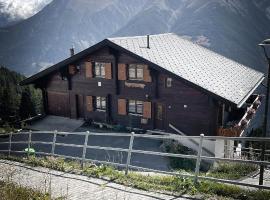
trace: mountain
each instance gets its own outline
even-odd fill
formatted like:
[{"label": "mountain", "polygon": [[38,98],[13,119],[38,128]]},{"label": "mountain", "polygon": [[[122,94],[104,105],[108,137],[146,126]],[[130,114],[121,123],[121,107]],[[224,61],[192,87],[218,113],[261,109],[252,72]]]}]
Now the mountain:
[{"label": "mountain", "polygon": [[29,0],[25,1],[17,0],[0,0],[0,27],[4,27],[13,25],[30,17],[37,13],[49,3],[53,0]]},{"label": "mountain", "polygon": [[265,71],[265,64],[261,52],[257,44],[270,35],[270,2],[267,0],[236,0],[234,1],[226,0],[111,0],[54,0],[42,10],[32,17],[20,23],[10,27],[0,29],[0,63],[27,75],[32,74],[40,70],[69,56],[69,48],[74,44],[76,53],[107,37],[117,36],[138,35],[170,32],[174,32],[210,49],[244,64],[252,67],[261,71]]}]

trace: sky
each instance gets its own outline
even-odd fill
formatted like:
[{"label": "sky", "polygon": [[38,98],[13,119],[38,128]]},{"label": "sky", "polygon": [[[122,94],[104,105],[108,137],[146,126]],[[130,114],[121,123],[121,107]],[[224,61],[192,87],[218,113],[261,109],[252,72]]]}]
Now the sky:
[{"label": "sky", "polygon": [[32,16],[38,12],[45,6],[53,0],[0,0],[0,15],[5,15],[9,21],[15,21],[23,19],[26,19]]}]

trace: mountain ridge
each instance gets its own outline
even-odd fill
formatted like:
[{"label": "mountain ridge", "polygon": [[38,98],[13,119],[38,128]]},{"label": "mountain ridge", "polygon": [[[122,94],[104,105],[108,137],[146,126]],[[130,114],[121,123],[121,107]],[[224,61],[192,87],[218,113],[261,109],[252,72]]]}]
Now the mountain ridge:
[{"label": "mountain ridge", "polygon": [[270,22],[270,3],[265,0],[258,2],[254,0],[250,1],[240,0],[236,1],[194,0],[190,1],[184,0],[156,0],[152,1],[144,0],[132,0],[128,1],[122,0],[102,0],[98,1],[90,0],[81,0],[77,1],[67,0],[59,0],[50,2],[43,10],[32,17],[13,26],[0,30],[0,63],[10,67],[12,69],[23,73],[27,75],[32,74],[64,59],[69,56],[69,48],[74,44],[76,52],[80,51],[107,37],[140,35],[153,34],[172,32],[182,36],[225,56],[258,70],[265,71],[265,64],[257,44],[270,35],[270,28],[267,27]]}]

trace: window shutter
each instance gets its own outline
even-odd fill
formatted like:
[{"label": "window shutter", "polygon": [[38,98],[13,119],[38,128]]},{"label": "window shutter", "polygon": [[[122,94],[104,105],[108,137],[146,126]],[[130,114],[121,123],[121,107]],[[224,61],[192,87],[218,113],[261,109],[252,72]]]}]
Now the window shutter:
[{"label": "window shutter", "polygon": [[151,102],[144,102],[143,105],[143,118],[151,119]]},{"label": "window shutter", "polygon": [[126,115],[127,114],[126,105],[126,99],[118,99],[118,114],[121,115]]},{"label": "window shutter", "polygon": [[106,63],[105,66],[105,78],[108,79],[112,79],[112,68],[111,63]]},{"label": "window shutter", "polygon": [[119,62],[118,67],[118,80],[126,80],[127,79],[126,68],[126,64],[120,64]]},{"label": "window shutter", "polygon": [[75,65],[69,65],[69,73],[70,75],[74,75],[76,72],[76,70]]},{"label": "window shutter", "polygon": [[86,96],[86,107],[87,111],[91,112],[92,110],[93,112],[93,97],[91,96]]},{"label": "window shutter", "polygon": [[92,63],[90,62],[85,62],[85,73],[87,78],[92,78],[93,76],[93,70]]},{"label": "window shutter", "polygon": [[149,70],[147,65],[144,65],[143,72],[143,80],[146,82],[152,82],[152,79],[150,74],[150,70]]}]

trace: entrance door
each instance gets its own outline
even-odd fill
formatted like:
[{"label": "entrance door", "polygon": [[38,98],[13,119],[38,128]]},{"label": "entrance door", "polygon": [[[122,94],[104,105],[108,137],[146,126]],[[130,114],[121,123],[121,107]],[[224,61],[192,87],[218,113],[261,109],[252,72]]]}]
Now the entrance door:
[{"label": "entrance door", "polygon": [[77,114],[77,118],[84,118],[84,112],[83,99],[83,95],[77,94],[76,97],[76,106]]},{"label": "entrance door", "polygon": [[164,117],[165,109],[164,111],[165,107],[164,104],[160,103],[156,103],[155,106],[155,128],[158,129],[163,130],[164,128]]}]

